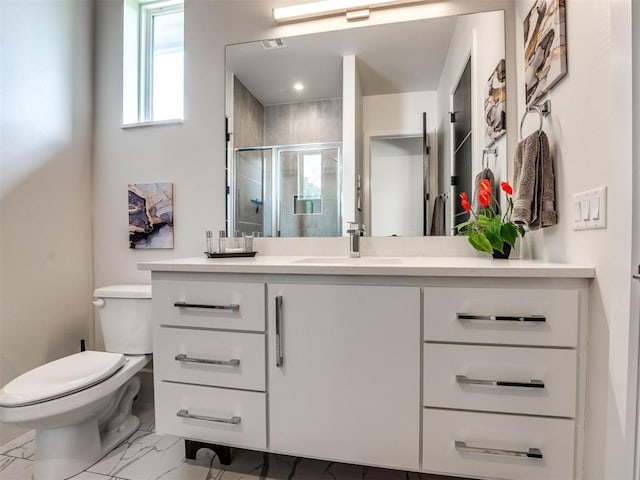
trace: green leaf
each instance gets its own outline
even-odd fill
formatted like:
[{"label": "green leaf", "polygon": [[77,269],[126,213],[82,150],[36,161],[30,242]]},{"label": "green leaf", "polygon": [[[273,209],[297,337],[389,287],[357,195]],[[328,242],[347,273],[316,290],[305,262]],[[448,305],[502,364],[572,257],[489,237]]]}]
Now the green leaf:
[{"label": "green leaf", "polygon": [[[494,217],[489,225],[489,232],[493,235],[499,238],[500,238],[501,232],[501,227],[502,223],[501,221],[501,217],[497,216],[495,217]],[[502,244],[502,240],[500,240],[500,244]]]},{"label": "green leaf", "polygon": [[510,223],[502,224],[501,231],[501,236],[503,240],[513,247],[515,247],[515,243],[518,235],[518,229],[514,224]]},{"label": "green leaf", "polygon": [[469,242],[476,250],[483,251],[489,253],[493,253],[493,249],[491,243],[483,233],[471,232],[469,235]]},{"label": "green leaf", "polygon": [[503,253],[503,243],[504,245],[503,239],[499,236],[501,235],[495,235],[492,231],[488,231],[487,233],[486,231],[486,236],[490,243],[493,249],[494,249],[502,253]]},{"label": "green leaf", "polygon": [[477,215],[477,223],[479,227],[483,228],[487,228],[491,222],[492,219],[486,215],[480,214],[481,215]]}]

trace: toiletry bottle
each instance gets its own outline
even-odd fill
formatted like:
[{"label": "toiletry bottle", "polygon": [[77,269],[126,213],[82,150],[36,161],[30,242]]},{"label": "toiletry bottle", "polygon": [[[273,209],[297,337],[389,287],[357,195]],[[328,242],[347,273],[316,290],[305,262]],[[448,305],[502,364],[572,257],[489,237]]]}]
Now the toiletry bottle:
[{"label": "toiletry bottle", "polygon": [[243,239],[244,251],[246,253],[251,253],[253,250],[253,236],[243,232],[242,235]]},{"label": "toiletry bottle", "polygon": [[205,239],[206,251],[205,253],[209,254],[214,252],[213,247],[212,231],[210,230],[206,230],[205,233]]},{"label": "toiletry bottle", "polygon": [[225,230],[220,230],[219,233],[219,246],[218,253],[225,253],[226,249],[226,234]]}]

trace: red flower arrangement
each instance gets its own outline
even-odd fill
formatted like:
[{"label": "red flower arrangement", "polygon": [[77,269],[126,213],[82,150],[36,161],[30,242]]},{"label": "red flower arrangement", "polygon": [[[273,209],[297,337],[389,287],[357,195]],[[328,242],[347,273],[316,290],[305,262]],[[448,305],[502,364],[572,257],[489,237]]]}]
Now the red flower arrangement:
[{"label": "red flower arrangement", "polygon": [[[524,236],[524,229],[511,221],[511,217],[513,209],[513,202],[512,198],[513,190],[509,182],[500,182],[501,189],[506,195],[508,206],[504,216],[494,213],[499,210],[497,201],[493,199],[496,209],[490,208],[493,187],[488,179],[482,179],[479,186],[478,200],[482,208],[480,212],[473,212],[466,192],[460,194],[461,205],[466,212],[470,214],[470,220],[456,225],[457,235],[468,236],[469,243],[477,250],[489,253],[497,253],[509,255],[505,253],[506,248],[514,247],[518,236]],[[507,243],[511,247],[506,247]]]}]

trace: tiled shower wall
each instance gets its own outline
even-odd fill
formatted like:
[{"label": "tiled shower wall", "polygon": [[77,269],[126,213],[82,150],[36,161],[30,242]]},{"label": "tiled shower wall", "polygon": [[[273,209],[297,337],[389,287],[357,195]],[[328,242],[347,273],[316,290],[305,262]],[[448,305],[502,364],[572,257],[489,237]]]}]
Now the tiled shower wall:
[{"label": "tiled shower wall", "polygon": [[342,99],[329,99],[316,101],[264,106],[264,137],[265,145],[289,145],[309,143],[342,142]]},{"label": "tiled shower wall", "polygon": [[235,148],[242,147],[260,146],[264,144],[264,107],[244,85],[234,76],[234,101],[233,132],[233,143]]}]

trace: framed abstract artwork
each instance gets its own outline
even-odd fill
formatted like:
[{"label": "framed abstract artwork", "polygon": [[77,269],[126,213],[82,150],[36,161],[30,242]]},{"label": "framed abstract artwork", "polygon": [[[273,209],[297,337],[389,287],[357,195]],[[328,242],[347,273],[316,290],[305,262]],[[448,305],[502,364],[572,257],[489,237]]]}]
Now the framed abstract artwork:
[{"label": "framed abstract artwork", "polygon": [[487,83],[485,103],[484,102],[485,124],[485,144],[490,145],[506,133],[506,64],[505,59],[501,59],[489,78]]},{"label": "framed abstract artwork", "polygon": [[567,72],[567,60],[565,16],[565,0],[536,0],[524,21],[524,39],[525,45],[524,56],[526,104],[530,105],[538,102]]},{"label": "framed abstract artwork", "polygon": [[173,219],[173,183],[145,183],[143,184],[128,184],[129,226],[129,247],[133,249],[166,248],[174,248]]}]

